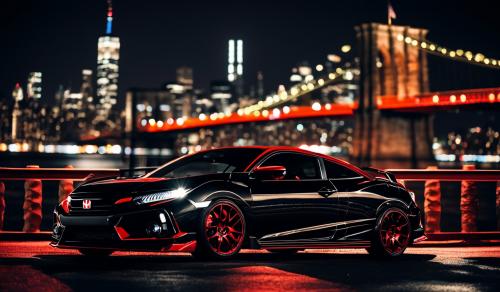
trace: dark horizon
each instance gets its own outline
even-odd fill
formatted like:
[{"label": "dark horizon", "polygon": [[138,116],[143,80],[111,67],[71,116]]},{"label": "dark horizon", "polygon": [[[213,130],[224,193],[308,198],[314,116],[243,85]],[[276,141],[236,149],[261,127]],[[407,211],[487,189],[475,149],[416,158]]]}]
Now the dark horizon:
[{"label": "dark horizon", "polygon": [[[353,44],[355,38],[353,26],[365,22],[385,22],[387,15],[386,1],[340,1],[325,3],[321,1],[310,1],[306,5],[298,1],[276,1],[272,3],[261,1],[242,1],[238,2],[220,1],[216,3],[196,2],[120,1],[113,1],[114,14],[113,33],[121,38],[119,99],[123,100],[125,91],[132,87],[159,88],[163,82],[175,79],[175,68],[185,65],[192,67],[194,72],[195,87],[206,89],[211,80],[226,79],[227,39],[241,37],[244,41],[244,77],[247,85],[254,83],[257,70],[263,71],[266,90],[276,89],[277,85],[288,82],[291,67],[304,60],[310,61],[312,65],[324,61],[328,53],[338,53],[342,44]],[[16,82],[20,82],[24,88],[29,71],[39,71],[43,73],[43,100],[51,101],[58,85],[71,86],[74,91],[80,90],[81,69],[92,69],[95,77],[98,36],[105,34],[106,0],[62,2],[58,0],[49,2],[33,1],[23,1],[9,2],[1,13],[0,38],[5,45],[1,47],[0,98],[9,98]],[[394,1],[393,5],[397,14],[394,25],[407,25],[429,29],[429,39],[450,48],[469,50],[497,58],[500,51],[500,40],[494,37],[499,27],[494,10],[488,8],[487,1],[464,2]]]}]

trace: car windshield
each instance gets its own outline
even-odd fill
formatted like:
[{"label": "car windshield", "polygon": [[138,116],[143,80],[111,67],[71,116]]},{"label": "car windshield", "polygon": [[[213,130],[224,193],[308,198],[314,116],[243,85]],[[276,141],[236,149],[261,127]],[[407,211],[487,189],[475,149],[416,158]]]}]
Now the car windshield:
[{"label": "car windshield", "polygon": [[171,178],[191,176],[219,173],[241,172],[265,150],[258,148],[228,148],[226,149],[221,149],[206,151],[183,157],[173,161],[150,173],[147,177],[162,177]]}]

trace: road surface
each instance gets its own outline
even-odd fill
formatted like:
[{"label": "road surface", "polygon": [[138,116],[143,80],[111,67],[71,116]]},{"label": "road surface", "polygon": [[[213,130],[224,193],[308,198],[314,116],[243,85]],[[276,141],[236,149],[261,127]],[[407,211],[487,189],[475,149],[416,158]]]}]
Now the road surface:
[{"label": "road surface", "polygon": [[413,291],[446,290],[465,291],[500,291],[500,246],[476,247],[429,247],[409,248],[403,257],[387,260],[373,259],[363,250],[312,250],[293,255],[280,255],[259,251],[245,251],[234,259],[221,262],[196,260],[188,254],[174,253],[168,254],[119,252],[108,258],[98,259],[81,256],[75,251],[54,249],[48,246],[48,242],[0,242],[0,291],[96,291],[100,290],[115,291],[150,290],[173,291],[301,291],[369,290],[392,291],[408,290]]}]

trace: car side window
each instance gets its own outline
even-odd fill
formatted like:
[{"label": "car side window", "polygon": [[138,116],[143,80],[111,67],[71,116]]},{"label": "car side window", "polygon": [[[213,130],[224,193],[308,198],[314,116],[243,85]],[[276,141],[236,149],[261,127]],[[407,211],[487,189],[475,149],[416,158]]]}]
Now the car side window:
[{"label": "car side window", "polygon": [[354,171],[353,171],[346,167],[323,159],[327,176],[330,179],[335,179],[350,178],[359,177],[360,175]]},{"label": "car side window", "polygon": [[315,157],[292,153],[280,153],[272,156],[265,161],[261,166],[284,166],[286,169],[286,174],[284,179],[295,180],[317,179],[321,179],[321,173],[319,165],[319,160]]}]

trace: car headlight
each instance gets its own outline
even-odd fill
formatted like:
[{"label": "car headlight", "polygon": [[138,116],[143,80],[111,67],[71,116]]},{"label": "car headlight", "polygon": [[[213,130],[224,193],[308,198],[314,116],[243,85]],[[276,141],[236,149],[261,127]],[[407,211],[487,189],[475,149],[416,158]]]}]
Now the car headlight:
[{"label": "car headlight", "polygon": [[161,201],[167,200],[171,200],[185,197],[187,193],[187,190],[183,188],[179,188],[174,190],[154,193],[146,195],[139,196],[133,199],[133,202],[138,205],[151,203]]}]

